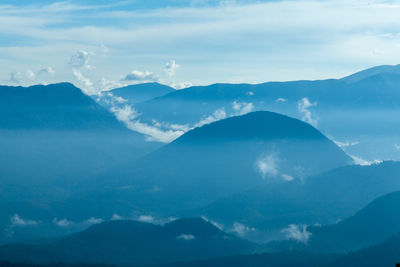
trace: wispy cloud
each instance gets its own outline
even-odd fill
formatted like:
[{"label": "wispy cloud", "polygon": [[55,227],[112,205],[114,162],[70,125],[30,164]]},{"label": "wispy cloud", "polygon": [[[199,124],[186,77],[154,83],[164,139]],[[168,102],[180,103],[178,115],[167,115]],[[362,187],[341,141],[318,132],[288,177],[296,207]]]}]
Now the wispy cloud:
[{"label": "wispy cloud", "polygon": [[68,227],[74,224],[73,222],[66,219],[60,219],[54,218],[53,221],[54,224],[60,227]]},{"label": "wispy cloud", "polygon": [[[107,57],[96,59],[100,64],[97,76],[117,77],[131,69],[154,69],[173,58],[186,67],[180,74],[185,80],[193,83],[232,82],[262,82],[268,80],[315,79],[325,77],[339,77],[369,66],[381,64],[395,64],[399,55],[398,44],[400,37],[397,33],[399,26],[397,1],[384,3],[380,0],[366,1],[299,1],[231,1],[216,5],[181,5],[167,8],[163,5],[154,8],[150,5],[145,9],[118,7],[120,1],[113,5],[93,5],[62,2],[44,5],[37,2],[29,5],[1,5],[0,12],[1,23],[0,32],[7,37],[1,41],[0,64],[14,69],[31,68],[38,62],[48,65],[52,61],[64,62],[66,55],[79,50],[88,51],[103,44],[109,51]],[[56,66],[60,80],[70,80],[68,69],[60,68],[61,63]],[[0,75],[8,75],[10,71],[1,70]],[[247,42],[250,35],[253,42]]]},{"label": "wispy cloud", "polygon": [[279,174],[278,173],[278,160],[276,156],[272,154],[266,156],[264,156],[259,159],[256,161],[256,165],[257,169],[263,178],[270,177],[274,177]]},{"label": "wispy cloud", "polygon": [[366,166],[372,165],[374,164],[378,164],[382,163],[382,160],[373,160],[369,161],[362,158],[361,157],[349,154],[348,155],[353,159],[353,163],[357,165]]},{"label": "wispy cloud", "polygon": [[244,224],[238,222],[234,222],[233,227],[231,230],[233,232],[237,234],[238,236],[243,237],[247,235],[247,234],[251,232],[255,232],[257,230],[253,227],[250,227]]},{"label": "wispy cloud", "polygon": [[102,218],[90,217],[90,218],[82,222],[84,224],[86,224],[90,225],[102,223],[104,220]]},{"label": "wispy cloud", "polygon": [[286,228],[282,229],[282,233],[284,233],[286,237],[286,238],[295,240],[296,241],[302,243],[307,243],[312,234],[311,232],[307,231],[307,226],[305,225],[299,225],[291,224]]},{"label": "wispy cloud", "polygon": [[141,215],[138,217],[138,221],[143,222],[149,223],[153,223],[155,220],[153,216],[149,215]]},{"label": "wispy cloud", "polygon": [[201,220],[202,219],[207,222],[210,223],[214,226],[220,230],[223,230],[224,229],[224,225],[208,218],[205,216],[201,216]]},{"label": "wispy cloud", "polygon": [[153,73],[154,72],[147,71],[143,71],[133,70],[122,79],[124,81],[144,82],[152,82],[157,81],[159,80],[158,76]]},{"label": "wispy cloud", "polygon": [[317,125],[317,119],[313,118],[310,108],[316,106],[317,104],[317,102],[310,102],[308,98],[306,97],[305,97],[298,101],[297,106],[299,112],[302,116],[302,120],[314,126],[315,128]]},{"label": "wispy cloud", "polygon": [[88,69],[89,69],[93,68],[89,65],[89,52],[82,50],[78,50],[76,53],[71,56],[69,61],[69,65],[74,68],[80,68],[84,67]]},{"label": "wispy cloud", "polygon": [[168,75],[172,77],[173,76],[175,75],[175,72],[178,67],[181,67],[174,61],[176,60],[172,60],[168,62],[165,65],[165,71]]},{"label": "wispy cloud", "polygon": [[183,240],[188,241],[196,239],[196,237],[194,235],[190,234],[182,234],[178,236],[177,235],[176,239],[181,240]]},{"label": "wispy cloud", "polygon": [[16,214],[15,214],[10,218],[11,226],[14,227],[18,227],[33,226],[37,225],[41,222],[38,221],[27,219],[22,218],[20,215]]},{"label": "wispy cloud", "polygon": [[357,145],[361,142],[357,141],[353,141],[351,142],[349,141],[343,142],[335,140],[333,140],[335,144],[342,148],[350,147],[353,146]]},{"label": "wispy cloud", "polygon": [[220,109],[215,110],[213,114],[206,117],[202,119],[197,123],[196,122],[195,127],[200,127],[206,124],[209,124],[216,121],[221,120],[226,118],[226,116],[227,116],[224,108],[220,108]]},{"label": "wispy cloud", "polygon": [[235,113],[235,115],[243,115],[253,111],[254,107],[253,103],[247,102],[239,102],[235,101],[232,103],[232,107]]}]

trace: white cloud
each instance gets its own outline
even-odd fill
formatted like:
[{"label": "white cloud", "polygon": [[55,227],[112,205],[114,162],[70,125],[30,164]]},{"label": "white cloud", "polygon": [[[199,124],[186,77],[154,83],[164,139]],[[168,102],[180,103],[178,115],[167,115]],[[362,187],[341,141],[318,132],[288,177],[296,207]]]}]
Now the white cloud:
[{"label": "white cloud", "polygon": [[37,72],[36,76],[43,76],[47,75],[54,76],[55,74],[55,70],[51,67],[48,67],[41,69]]},{"label": "white cloud", "polygon": [[10,219],[12,228],[13,227],[15,227],[22,226],[20,227],[29,226],[34,226],[39,224],[39,222],[37,221],[27,219],[23,219],[22,217],[17,214],[14,214]]},{"label": "white cloud", "polygon": [[400,151],[400,145],[396,144],[394,145],[395,149]]},{"label": "white cloud", "polygon": [[306,244],[311,236],[312,234],[311,232],[307,231],[307,226],[305,225],[299,225],[291,224],[286,228],[282,229],[282,234],[283,232],[286,236],[286,238],[296,240],[297,242],[304,243]]},{"label": "white cloud", "polygon": [[356,141],[351,142],[349,141],[344,142],[333,140],[335,144],[342,148],[344,148],[354,146],[360,144],[358,143],[360,142]]},{"label": "white cloud", "polygon": [[196,237],[194,235],[190,234],[182,234],[178,236],[177,235],[176,239],[181,240],[183,240],[188,241],[196,239]]},{"label": "white cloud", "polygon": [[291,176],[286,174],[282,174],[280,175],[282,179],[286,181],[290,181],[294,180],[294,177]]},{"label": "white cloud", "polygon": [[60,219],[60,220],[56,218],[54,218],[53,221],[53,223],[60,227],[67,227],[73,225],[73,222],[66,219]]},{"label": "white cloud", "polygon": [[249,90],[246,94],[246,95],[251,96],[255,95],[254,94],[254,92],[250,91]]},{"label": "white cloud", "polygon": [[174,61],[176,60],[172,60],[168,62],[165,65],[165,71],[168,75],[172,77],[173,76],[175,75],[175,72],[178,67],[181,67]]},{"label": "white cloud", "polygon": [[[398,16],[397,1],[383,4],[381,0],[363,1],[301,1],[245,1],[233,1],[229,4],[213,6],[193,6],[163,9],[118,9],[108,10],[106,6],[98,7],[89,20],[82,23],[75,23],[77,18],[84,20],[84,16],[76,12],[92,9],[92,6],[66,3],[57,6],[34,3],[26,6],[10,5],[0,10],[1,21],[0,32],[9,35],[21,36],[28,41],[22,50],[17,44],[19,38],[13,43],[12,37],[8,38],[12,43],[0,52],[5,67],[9,61],[18,69],[31,65],[39,60],[62,59],[65,51],[82,48],[89,49],[103,43],[110,47],[110,56],[100,75],[111,72],[115,77],[134,62],[149,68],[164,62],[165,58],[176,58],[185,54],[185,69],[189,69],[184,79],[204,83],[219,81],[232,81],[255,82],[269,80],[313,79],[333,76],[338,77],[364,67],[386,63],[391,64],[395,63],[400,54],[398,47],[400,37],[396,30],[400,27]],[[64,70],[56,69],[64,81],[67,76]],[[383,50],[384,54],[378,57],[370,51]],[[29,40],[40,40],[33,44],[29,46]],[[245,42],[251,35],[253,42]],[[220,47],[225,48],[222,54]]]},{"label": "white cloud", "polygon": [[298,110],[302,116],[302,120],[314,126],[315,128],[317,125],[317,120],[312,117],[312,114],[310,110],[308,109],[310,108],[317,105],[317,102],[311,103],[308,98],[305,97],[298,101],[297,106]]},{"label": "white cloud", "polygon": [[255,230],[255,228],[254,227],[250,227],[243,224],[242,223],[234,222],[232,232],[234,232],[241,237],[243,237],[250,232],[254,232]]},{"label": "white cloud", "polygon": [[256,161],[256,165],[257,169],[261,175],[264,180],[267,177],[272,177],[278,175],[278,163],[277,158],[273,155],[269,155],[265,156]]},{"label": "white cloud", "polygon": [[159,80],[158,76],[153,73],[154,72],[144,71],[144,72],[136,70],[133,70],[133,71],[126,75],[122,80],[124,81],[143,82],[154,82]]},{"label": "white cloud", "polygon": [[115,213],[114,213],[111,218],[112,221],[121,220],[123,220],[123,217]]},{"label": "white cloud", "polygon": [[179,90],[187,88],[193,86],[193,84],[189,82],[173,82],[169,83],[169,86],[173,87],[174,89]]},{"label": "white cloud", "polygon": [[11,72],[10,75],[10,81],[13,83],[20,84],[23,78],[23,75],[19,72]]},{"label": "white cloud", "polygon": [[243,115],[248,113],[252,111],[253,111],[254,106],[253,103],[242,102],[238,102],[234,101],[233,103],[232,101],[232,107],[235,112],[235,115]]},{"label": "white cloud", "polygon": [[94,224],[98,224],[103,222],[103,219],[99,218],[91,217],[90,218],[84,221],[83,223],[86,224],[92,225]]},{"label": "white cloud", "polygon": [[206,124],[209,124],[216,121],[221,120],[226,118],[226,116],[227,116],[224,108],[220,108],[220,109],[215,110],[213,114],[206,117],[202,119],[197,123],[196,122],[195,127],[200,127]]},{"label": "white cloud", "polygon": [[288,102],[287,101],[287,99],[283,98],[277,98],[275,101],[275,102],[280,103]]},{"label": "white cloud", "polygon": [[89,56],[90,56],[89,52],[82,50],[78,50],[76,53],[71,56],[69,61],[69,65],[74,68],[80,68],[84,67],[90,69],[91,67],[89,64]]},{"label": "white cloud", "polygon": [[35,74],[32,70],[27,70],[25,75],[26,75],[27,78],[32,81],[35,80],[36,75]]},{"label": "white cloud", "polygon": [[78,81],[82,90],[89,95],[97,93],[98,92],[94,89],[94,85],[93,83],[90,79],[86,77],[79,71],[75,69],[72,70],[73,74]]},{"label": "white cloud", "polygon": [[30,69],[29,69],[23,72],[19,72],[19,71],[10,73],[10,77],[9,79],[12,83],[20,85],[30,85],[35,82],[43,82],[38,78],[44,77],[46,73],[47,74],[51,76],[54,76],[55,72],[51,67],[46,67],[48,68],[41,69],[35,73],[36,72]]},{"label": "white cloud", "polygon": [[160,123],[156,121],[152,121],[152,123],[147,123],[141,122],[138,118],[140,115],[132,106],[126,103],[125,99],[117,97],[115,97],[111,92],[104,93],[98,94],[97,102],[102,102],[109,106],[110,106],[110,111],[114,113],[118,120],[124,123],[128,129],[141,133],[141,134],[145,135],[147,141],[154,141],[166,143],[170,142],[174,140],[186,132],[189,128],[188,126],[182,125],[164,123]]},{"label": "white cloud", "polygon": [[138,217],[138,221],[143,222],[149,223],[153,223],[155,221],[153,217],[154,216],[148,215],[141,215]]},{"label": "white cloud", "polygon": [[348,154],[353,160],[353,163],[357,165],[366,166],[372,165],[374,164],[378,164],[382,163],[382,160],[375,160],[369,161],[365,160],[360,157],[354,155]]},{"label": "white cloud", "polygon": [[224,226],[222,225],[224,224],[221,224],[215,221],[209,219],[205,216],[201,216],[201,220],[202,219],[207,222],[211,224],[215,227],[222,231],[223,231]]}]

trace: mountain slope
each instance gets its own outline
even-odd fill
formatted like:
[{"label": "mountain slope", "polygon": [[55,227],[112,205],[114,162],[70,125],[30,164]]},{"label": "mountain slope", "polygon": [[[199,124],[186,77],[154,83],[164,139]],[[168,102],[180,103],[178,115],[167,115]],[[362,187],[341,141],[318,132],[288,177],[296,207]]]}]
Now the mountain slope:
[{"label": "mountain slope", "polygon": [[127,131],[126,127],[114,117],[112,113],[100,106],[93,100],[79,89],[69,83],[58,83],[60,84],[43,85],[39,85],[28,87],[20,87],[0,86],[0,129],[24,130],[31,129],[83,130],[99,130],[108,131],[112,130]]},{"label": "mountain slope", "polygon": [[353,74],[343,78],[341,79],[349,82],[356,82],[364,79],[369,77],[385,73],[396,74],[400,74],[400,65],[380,65],[382,66],[378,66],[367,69]]},{"label": "mountain slope", "polygon": [[119,88],[114,89],[109,92],[113,93],[116,96],[118,96],[128,100],[129,103],[134,104],[147,101],[154,98],[162,96],[175,91],[175,89],[165,85],[157,83],[144,83],[142,84],[130,85],[125,87]]},{"label": "mountain slope", "polygon": [[304,119],[306,115],[308,120],[317,123],[318,128],[342,143],[350,143],[345,148],[349,153],[370,160],[391,158],[396,160],[400,159],[400,155],[393,145],[398,141],[400,128],[397,122],[400,112],[398,105],[400,98],[400,92],[398,88],[400,77],[397,66],[383,66],[342,79],[334,79],[311,81],[270,82],[259,84],[214,84],[206,86],[195,86],[173,92],[163,96],[135,105],[135,109],[142,114],[139,120],[150,123],[154,120],[171,124],[194,125],[217,110],[224,109],[227,115],[237,114],[238,103],[251,106],[253,111],[266,110],[288,115],[295,118]]},{"label": "mountain slope", "polygon": [[[56,216],[65,216],[65,210],[60,209],[54,210],[55,206],[60,205],[75,192],[86,190],[82,185],[85,180],[89,188],[91,178],[111,168],[126,162],[130,162],[158,147],[158,144],[147,142],[141,134],[129,130],[107,110],[99,105],[79,89],[68,83],[62,83],[45,86],[41,85],[26,87],[0,87],[0,188],[1,196],[0,229],[0,242],[7,240],[36,237],[44,232],[32,228],[30,234],[19,228],[13,229],[14,234],[10,235],[5,232],[10,226],[10,218],[16,214],[38,220],[45,218],[50,221]],[[84,219],[78,215],[75,219]],[[64,231],[59,226],[57,231]],[[72,211],[75,207],[69,207]]]},{"label": "mountain slope", "polygon": [[247,237],[262,240],[285,238],[286,234],[281,230],[292,224],[300,225],[327,224],[332,224],[338,220],[351,216],[370,202],[379,197],[395,190],[400,190],[400,163],[387,161],[382,163],[369,166],[360,166],[356,165],[337,168],[305,179],[303,182],[295,180],[278,186],[259,186],[243,192],[220,199],[202,208],[184,213],[185,216],[200,214],[204,215],[211,219],[224,224],[231,224],[236,221],[254,228],[259,231],[252,233]]},{"label": "mountain slope", "polygon": [[384,242],[368,248],[350,253],[345,256],[334,261],[327,266],[331,267],[336,266],[350,267],[355,266],[378,267],[387,267],[396,266],[396,264],[400,262],[400,234],[396,234]]},{"label": "mountain slope", "polygon": [[189,218],[175,221],[162,226],[132,221],[111,221],[96,225],[82,232],[67,236],[55,242],[42,245],[25,245],[11,244],[0,247],[0,259],[25,262],[44,263],[54,262],[77,263],[81,262],[90,263],[131,264],[138,264],[163,263],[175,261],[183,261],[210,258],[218,256],[226,256],[253,252],[257,249],[256,245],[220,231],[219,229],[199,218]]},{"label": "mountain slope", "polygon": [[[361,249],[384,241],[394,234],[400,232],[400,192],[398,191],[383,196],[373,201],[354,215],[335,224],[320,226],[312,226],[307,229],[311,234],[307,244],[301,247],[304,249],[311,250],[315,252],[342,252]],[[295,243],[290,245],[295,247]]]},{"label": "mountain slope", "polygon": [[135,163],[106,174],[99,179],[110,182],[112,176],[113,187],[128,186],[134,189],[128,193],[136,196],[134,201],[138,201],[137,206],[142,207],[145,212],[158,210],[166,213],[182,209],[199,207],[221,197],[250,188],[257,185],[268,184],[280,184],[291,179],[300,179],[308,175],[317,173],[321,171],[351,163],[351,159],[339,148],[317,130],[304,122],[271,112],[256,112],[223,120],[192,130],[171,143],[139,160]]}]

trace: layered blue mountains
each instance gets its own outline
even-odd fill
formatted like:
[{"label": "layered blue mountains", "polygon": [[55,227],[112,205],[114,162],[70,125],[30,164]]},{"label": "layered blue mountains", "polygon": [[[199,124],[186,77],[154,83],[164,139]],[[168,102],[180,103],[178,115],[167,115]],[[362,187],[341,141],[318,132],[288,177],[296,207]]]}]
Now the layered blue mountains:
[{"label": "layered blue mountains", "polygon": [[398,121],[400,113],[400,65],[374,67],[340,79],[308,81],[270,82],[259,84],[214,84],[206,86],[194,86],[178,90],[159,83],[134,84],[89,96],[70,82],[28,86],[0,86],[0,266],[395,266],[400,260],[400,129]]}]

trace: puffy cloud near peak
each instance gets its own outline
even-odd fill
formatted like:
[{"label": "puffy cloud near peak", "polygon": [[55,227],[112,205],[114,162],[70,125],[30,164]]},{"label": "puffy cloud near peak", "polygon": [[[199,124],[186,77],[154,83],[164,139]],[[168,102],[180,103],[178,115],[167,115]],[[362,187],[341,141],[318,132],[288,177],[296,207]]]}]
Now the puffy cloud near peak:
[{"label": "puffy cloud near peak", "polygon": [[305,225],[299,225],[291,224],[286,228],[282,229],[282,233],[284,233],[285,234],[287,239],[291,239],[301,243],[307,243],[312,234],[311,232],[307,231],[307,226]]},{"label": "puffy cloud near peak", "polygon": [[89,56],[90,56],[89,52],[88,52],[84,50],[78,50],[71,56],[69,62],[68,62],[71,67],[76,68],[81,68],[83,67],[90,68],[89,61]]},{"label": "puffy cloud near peak", "polygon": [[147,81],[148,82],[155,82],[159,80],[158,76],[152,72],[149,71],[145,71],[133,70],[125,76],[122,80],[124,81],[143,82]]}]

